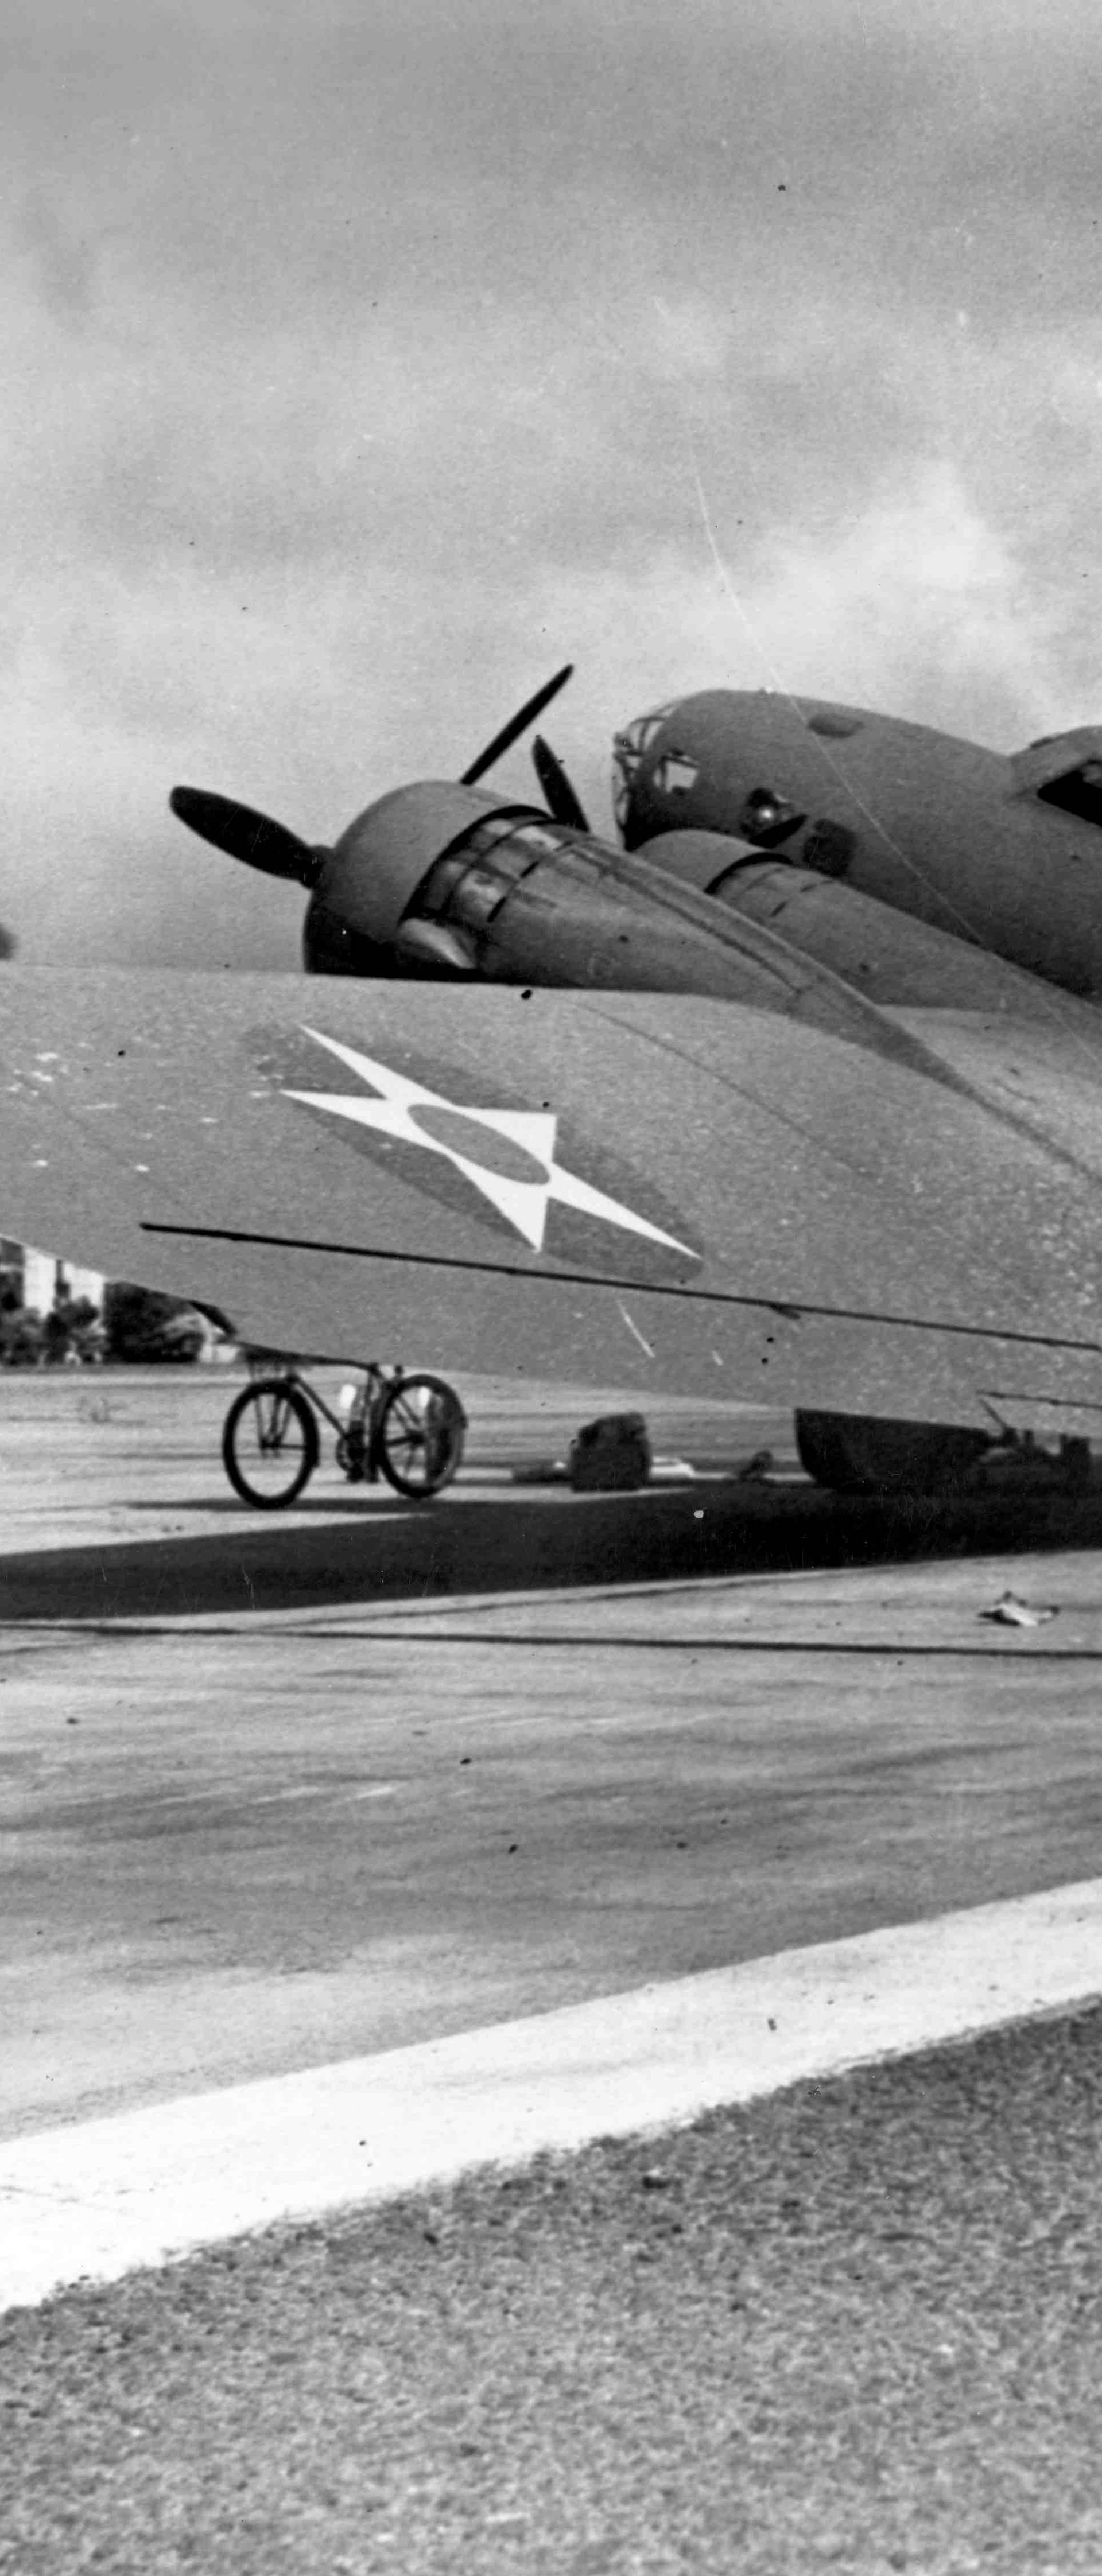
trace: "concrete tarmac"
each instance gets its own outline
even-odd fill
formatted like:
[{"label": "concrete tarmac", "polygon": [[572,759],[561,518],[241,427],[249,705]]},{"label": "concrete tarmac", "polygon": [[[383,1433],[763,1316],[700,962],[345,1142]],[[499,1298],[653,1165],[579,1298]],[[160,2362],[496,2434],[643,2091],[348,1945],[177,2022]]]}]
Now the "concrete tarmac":
[{"label": "concrete tarmac", "polygon": [[[797,1477],[788,1424],[730,1409],[706,1418],[672,1406],[651,1411],[655,1442],[711,1471],[685,1487],[603,1499],[508,1484],[509,1464],[556,1452],[597,1401],[590,1392],[469,1386],[469,1466],[452,1492],[423,1510],[342,1482],[329,1459],[293,1514],[267,1518],[240,1507],[222,1477],[217,1430],[238,1380],[195,1371],[187,1376],[0,1378],[0,1430],[7,1470],[0,1526],[0,1716],[7,1888],[0,2136],[410,2043],[793,1947],[1098,1875],[1102,1864],[1097,1688],[1102,1647],[1102,1505],[1017,1486],[941,1510],[841,1505]],[[1007,1588],[1058,1615],[1033,1630],[998,1628],[981,1616]],[[719,1480],[765,1444],[779,1463],[771,1484]]]}]

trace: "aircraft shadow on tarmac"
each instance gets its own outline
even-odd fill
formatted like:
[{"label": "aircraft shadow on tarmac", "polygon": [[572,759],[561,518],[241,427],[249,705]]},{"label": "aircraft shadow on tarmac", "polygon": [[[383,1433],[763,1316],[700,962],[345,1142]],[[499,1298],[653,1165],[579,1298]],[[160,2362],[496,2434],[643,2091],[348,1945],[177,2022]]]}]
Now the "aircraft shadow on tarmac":
[{"label": "aircraft shadow on tarmac", "polygon": [[2,1614],[6,1622],[103,1622],[393,1603],[415,1599],[806,1571],[934,1558],[1102,1546],[1102,1491],[986,1493],[943,1500],[919,1496],[891,1502],[842,1499],[795,1481],[789,1484],[712,1483],[639,1494],[575,1496],[561,1492],[461,1496],[418,1509],[359,1498],[344,1507],[319,1502],[317,1526],[288,1525],[268,1518],[229,1531],[19,1553],[2,1567]]}]

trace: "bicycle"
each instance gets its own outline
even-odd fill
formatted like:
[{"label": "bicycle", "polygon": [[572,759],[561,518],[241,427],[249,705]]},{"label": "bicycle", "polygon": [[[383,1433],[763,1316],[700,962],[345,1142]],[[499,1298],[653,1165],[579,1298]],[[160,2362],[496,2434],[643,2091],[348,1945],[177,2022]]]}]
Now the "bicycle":
[{"label": "bicycle", "polygon": [[350,1482],[376,1481],[380,1473],[406,1499],[424,1501],[438,1493],[453,1479],[463,1455],[466,1415],[456,1391],[436,1375],[368,1364],[346,1415],[338,1415],[292,1362],[271,1370],[272,1354],[263,1354],[249,1365],[268,1369],[239,1394],[227,1413],[222,1433],[222,1457],[228,1479],[242,1500],[260,1510],[286,1509],[302,1493],[320,1460],[319,1416],[336,1432],[336,1462]]}]

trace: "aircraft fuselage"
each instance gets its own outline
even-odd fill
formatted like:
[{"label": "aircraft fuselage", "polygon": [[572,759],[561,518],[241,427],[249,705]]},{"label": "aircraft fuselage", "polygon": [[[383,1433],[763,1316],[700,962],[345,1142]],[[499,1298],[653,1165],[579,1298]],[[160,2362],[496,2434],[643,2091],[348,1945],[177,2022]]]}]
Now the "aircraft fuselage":
[{"label": "aircraft fuselage", "polygon": [[1102,1000],[1102,729],[1085,728],[1008,756],[910,722],[818,699],[713,690],[686,698],[628,727],[616,740],[618,814],[627,849],[665,833],[691,828],[758,841],[783,859],[833,879],[1092,1000]]}]

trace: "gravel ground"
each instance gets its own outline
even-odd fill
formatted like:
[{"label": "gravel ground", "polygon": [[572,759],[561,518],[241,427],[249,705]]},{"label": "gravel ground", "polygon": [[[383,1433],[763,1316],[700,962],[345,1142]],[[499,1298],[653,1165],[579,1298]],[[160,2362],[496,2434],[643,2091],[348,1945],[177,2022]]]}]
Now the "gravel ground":
[{"label": "gravel ground", "polygon": [[1095,2010],[793,2092],[680,2133],[467,2183],[451,2194],[233,2247],[107,2292],[77,2291],[0,2326],[6,2432],[0,2453],[0,2566],[18,2576],[202,2568],[226,2576],[448,2576],[538,2570],[549,2576],[660,2576],[675,2570],[785,2576],[834,2564],[858,2575],[1096,2576],[1102,2561],[1100,2225],[1097,2141],[1102,2011]]}]

